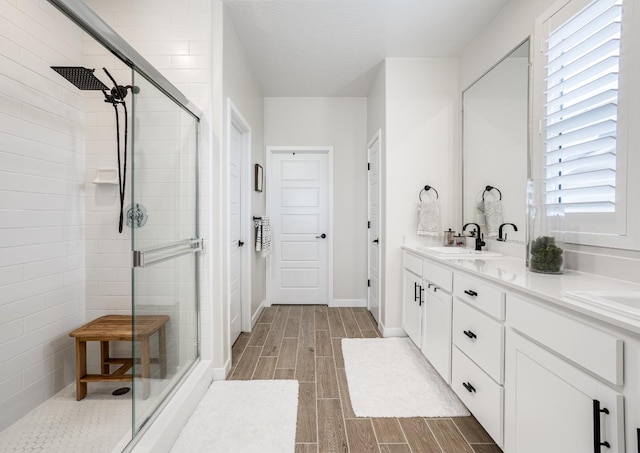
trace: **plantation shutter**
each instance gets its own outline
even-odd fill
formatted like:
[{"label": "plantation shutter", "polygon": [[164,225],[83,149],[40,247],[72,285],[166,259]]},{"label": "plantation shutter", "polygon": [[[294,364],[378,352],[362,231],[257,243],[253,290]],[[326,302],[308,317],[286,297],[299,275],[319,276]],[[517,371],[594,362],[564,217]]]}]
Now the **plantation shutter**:
[{"label": "plantation shutter", "polygon": [[546,49],[545,160],[547,186],[546,201],[548,205],[561,207],[564,213],[610,213],[616,210],[616,158],[618,99],[618,81],[622,4],[621,0],[596,0],[569,19],[551,31],[546,42]]}]

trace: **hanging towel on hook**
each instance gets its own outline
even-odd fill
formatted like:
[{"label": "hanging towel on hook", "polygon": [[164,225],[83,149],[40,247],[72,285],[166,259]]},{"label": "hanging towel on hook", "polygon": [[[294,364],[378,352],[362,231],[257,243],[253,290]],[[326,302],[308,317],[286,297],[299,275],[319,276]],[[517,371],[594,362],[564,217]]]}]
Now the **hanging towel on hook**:
[{"label": "hanging towel on hook", "polygon": [[504,223],[503,216],[503,208],[501,200],[483,200],[483,210],[487,233],[486,234],[487,237],[494,237],[498,236],[500,224]]},{"label": "hanging towel on hook", "polygon": [[271,241],[272,235],[270,222],[268,217],[263,216],[258,218],[254,218],[253,222],[256,229],[256,240],[255,247],[256,251],[261,252],[261,257],[267,257],[271,252]]},{"label": "hanging towel on hook", "polygon": [[427,198],[418,202],[418,218],[417,235],[429,235],[436,236],[440,234],[440,206],[437,198]]}]

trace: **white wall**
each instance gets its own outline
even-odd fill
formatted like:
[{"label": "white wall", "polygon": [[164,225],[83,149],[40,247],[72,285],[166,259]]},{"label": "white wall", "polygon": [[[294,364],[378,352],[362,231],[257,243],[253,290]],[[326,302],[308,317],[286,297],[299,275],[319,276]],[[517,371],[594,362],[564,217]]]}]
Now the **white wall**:
[{"label": "white wall", "polygon": [[366,232],[367,210],[367,158],[366,154],[367,138],[367,98],[265,98],[264,103],[264,141],[266,146],[311,146],[328,145],[334,147],[334,290],[333,299],[343,299],[365,301],[367,294],[367,236]]},{"label": "white wall", "polygon": [[386,168],[383,196],[385,231],[383,238],[385,269],[384,312],[383,323],[385,330],[401,328],[402,268],[402,246],[405,234],[416,234],[418,193],[427,184],[437,189],[441,206],[441,226],[444,231],[450,227],[457,231],[460,226],[459,152],[459,136],[460,112],[457,59],[433,58],[387,58],[386,63],[386,151],[383,155],[383,164]]},{"label": "white wall", "polygon": [[74,380],[75,374],[74,343],[67,333],[85,321],[85,251],[83,231],[84,126],[85,122],[83,97],[78,90],[48,67],[52,65],[76,65],[82,61],[82,36],[79,30],[69,27],[67,20],[46,2],[5,2],[0,3],[0,408],[0,431]]},{"label": "white wall", "polygon": [[[264,107],[262,93],[229,15],[225,13],[224,17],[223,58],[223,92],[224,100],[230,99],[251,128],[251,160],[248,164],[251,168],[251,178],[247,181],[243,181],[245,190],[251,192],[251,216],[261,216],[265,214],[265,192],[254,192],[253,173],[254,164],[259,163],[264,169],[265,165],[264,144]],[[265,259],[260,257],[259,253],[251,252],[251,312],[252,316],[256,313],[265,297],[265,272],[266,268]],[[223,146],[226,151],[228,144],[228,137],[226,137],[227,109],[225,104],[224,112],[225,136],[223,140]],[[252,245],[255,239],[253,227],[250,231],[251,236],[243,239],[253,251]],[[249,223],[253,219],[244,219]]]},{"label": "white wall", "polygon": [[469,86],[499,61],[508,53],[534,32],[535,19],[557,0],[511,0],[481,33],[475,37],[469,45],[459,56],[459,67],[460,87],[462,91]]}]

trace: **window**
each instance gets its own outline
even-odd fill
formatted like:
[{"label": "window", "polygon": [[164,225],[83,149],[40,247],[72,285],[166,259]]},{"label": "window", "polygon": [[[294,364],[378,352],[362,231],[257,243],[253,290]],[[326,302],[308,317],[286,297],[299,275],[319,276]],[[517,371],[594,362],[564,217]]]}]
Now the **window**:
[{"label": "window", "polygon": [[531,177],[547,180],[547,191],[536,194],[536,206],[546,205],[548,213],[563,214],[563,227],[565,242],[582,245],[634,250],[640,250],[640,211],[637,207],[640,196],[640,159],[640,84],[640,32],[640,0],[559,0],[537,19],[533,43],[532,118],[537,130],[532,135]]},{"label": "window", "polygon": [[596,0],[549,32],[546,43],[545,90],[545,170],[547,182],[546,204],[560,208],[566,215],[585,213],[616,213],[616,189],[618,93],[618,84],[622,4],[622,0]]}]

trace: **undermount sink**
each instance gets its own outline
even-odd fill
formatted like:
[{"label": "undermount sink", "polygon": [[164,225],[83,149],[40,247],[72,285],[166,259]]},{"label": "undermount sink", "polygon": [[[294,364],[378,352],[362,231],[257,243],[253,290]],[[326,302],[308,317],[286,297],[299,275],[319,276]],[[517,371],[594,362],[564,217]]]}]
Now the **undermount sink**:
[{"label": "undermount sink", "polygon": [[452,247],[436,246],[434,247],[418,247],[419,250],[441,257],[446,258],[469,259],[478,259],[488,257],[499,257],[504,256],[500,253],[483,250],[478,251],[461,247]]},{"label": "undermount sink", "polygon": [[565,296],[578,300],[585,303],[607,309],[627,316],[631,316],[640,320],[640,291],[566,291]]}]

